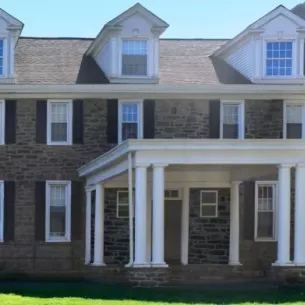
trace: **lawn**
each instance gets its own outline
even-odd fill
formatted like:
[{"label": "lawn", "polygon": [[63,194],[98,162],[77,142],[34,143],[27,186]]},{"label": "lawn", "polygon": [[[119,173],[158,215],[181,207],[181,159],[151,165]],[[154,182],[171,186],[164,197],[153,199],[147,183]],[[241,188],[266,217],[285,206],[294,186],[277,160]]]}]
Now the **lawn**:
[{"label": "lawn", "polygon": [[217,290],[215,289],[206,291],[202,290],[154,289],[133,289],[125,287],[112,286],[108,286],[84,283],[22,283],[15,282],[11,283],[0,283],[0,304],[3,305],[102,305],[123,305],[158,304],[156,305],[169,304],[173,305],[180,304],[230,304],[234,305],[251,304],[292,304],[305,305],[305,289],[280,288],[264,289],[259,291],[253,290]]}]

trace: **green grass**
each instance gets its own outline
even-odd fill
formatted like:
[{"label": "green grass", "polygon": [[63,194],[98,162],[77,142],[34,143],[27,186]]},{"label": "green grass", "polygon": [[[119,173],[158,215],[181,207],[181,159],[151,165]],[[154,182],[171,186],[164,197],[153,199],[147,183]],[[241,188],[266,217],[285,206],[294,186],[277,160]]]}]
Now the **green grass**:
[{"label": "green grass", "polygon": [[133,289],[125,287],[113,286],[109,286],[85,283],[21,283],[16,282],[10,283],[0,283],[0,304],[3,305],[102,305],[124,305],[157,304],[155,305],[169,304],[173,305],[180,304],[233,304],[231,305],[257,304],[261,305],[266,304],[305,304],[305,290],[299,289],[278,288],[264,289],[259,291],[249,290],[207,290],[209,291],[199,290],[163,289]]}]

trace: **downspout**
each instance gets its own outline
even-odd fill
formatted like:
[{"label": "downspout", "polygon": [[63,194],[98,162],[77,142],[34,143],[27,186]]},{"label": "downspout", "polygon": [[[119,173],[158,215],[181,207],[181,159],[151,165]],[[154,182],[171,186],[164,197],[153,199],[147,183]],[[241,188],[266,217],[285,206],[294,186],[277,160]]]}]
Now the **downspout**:
[{"label": "downspout", "polygon": [[130,258],[129,263],[125,266],[130,268],[133,264],[134,257],[133,247],[134,249],[133,232],[133,210],[134,212],[133,205],[133,183],[132,178],[133,180],[132,169],[133,171],[132,162],[132,153],[129,153],[128,156],[128,191],[129,211],[129,254]]}]

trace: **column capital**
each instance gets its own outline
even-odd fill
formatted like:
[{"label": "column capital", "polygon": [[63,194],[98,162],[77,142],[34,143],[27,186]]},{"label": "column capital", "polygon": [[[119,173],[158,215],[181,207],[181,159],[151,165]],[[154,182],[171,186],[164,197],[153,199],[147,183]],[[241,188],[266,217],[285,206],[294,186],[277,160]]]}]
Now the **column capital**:
[{"label": "column capital", "polygon": [[296,166],[296,168],[305,168],[305,163],[297,163]]},{"label": "column capital", "polygon": [[152,164],[153,169],[154,168],[157,168],[162,167],[163,168],[168,166],[170,164],[160,163],[156,163]]},{"label": "column capital", "polygon": [[288,164],[284,163],[286,164],[279,164],[278,163],[277,168],[281,169],[279,168],[291,168],[295,166],[295,164]]},{"label": "column capital", "polygon": [[137,163],[135,166],[135,168],[147,168],[152,164],[146,163]]},{"label": "column capital", "polygon": [[243,181],[231,181],[231,185],[240,185],[242,182]]},{"label": "column capital", "polygon": [[86,185],[85,187],[85,191],[88,192],[92,192],[95,188],[95,186],[93,185]]}]

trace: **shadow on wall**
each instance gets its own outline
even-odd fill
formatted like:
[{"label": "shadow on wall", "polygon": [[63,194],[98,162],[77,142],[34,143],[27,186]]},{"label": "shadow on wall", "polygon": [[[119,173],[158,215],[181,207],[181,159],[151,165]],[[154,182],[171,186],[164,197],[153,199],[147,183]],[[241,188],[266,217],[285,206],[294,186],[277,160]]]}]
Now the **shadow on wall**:
[{"label": "shadow on wall", "polygon": [[[253,284],[249,286],[242,284],[228,284],[220,286],[214,286],[215,289],[202,290],[202,285],[201,290],[159,289],[135,288],[112,286],[90,283],[49,283],[35,283],[7,282],[0,285],[0,293],[9,294],[15,294],[23,296],[42,298],[51,298],[55,297],[62,298],[69,297],[106,300],[129,300],[148,302],[156,302],[177,303],[190,304],[194,303],[199,304],[237,304],[252,303],[259,304],[284,303],[305,302],[305,295],[301,289],[293,288],[283,288],[261,284],[259,288]],[[218,292],[221,288],[221,293]]]}]

